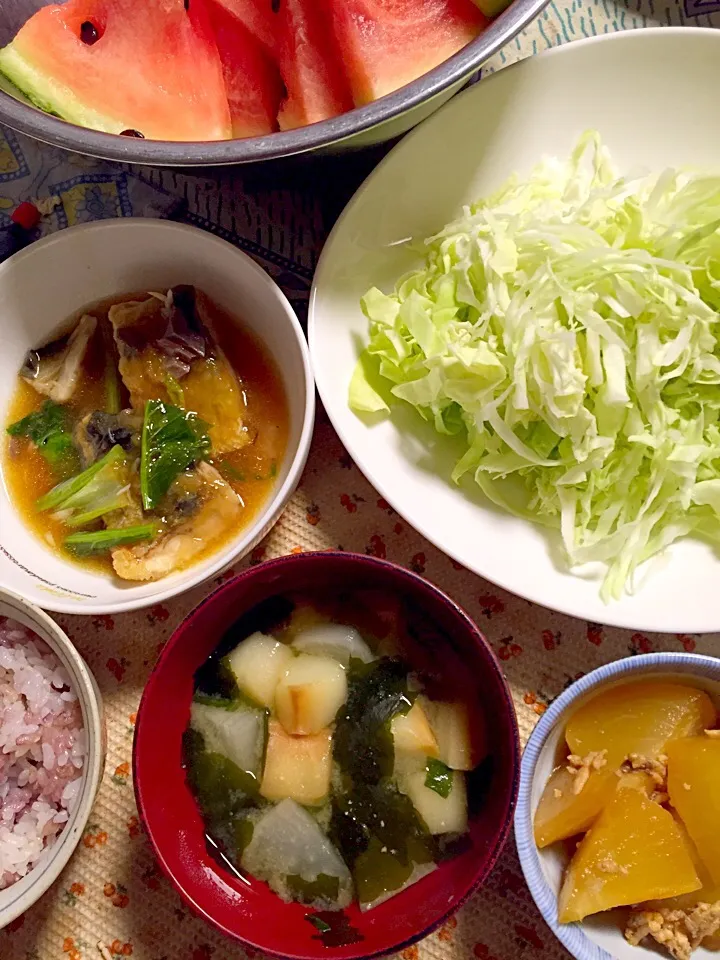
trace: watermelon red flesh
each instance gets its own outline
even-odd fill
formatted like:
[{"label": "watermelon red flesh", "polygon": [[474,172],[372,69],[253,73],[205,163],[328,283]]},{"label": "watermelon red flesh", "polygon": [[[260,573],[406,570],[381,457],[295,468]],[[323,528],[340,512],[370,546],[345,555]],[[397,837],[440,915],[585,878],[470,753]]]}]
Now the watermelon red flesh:
[{"label": "watermelon red flesh", "polygon": [[237,19],[270,54],[274,53],[276,46],[278,16],[273,11],[272,0],[215,0],[215,3],[223,8]]},{"label": "watermelon red flesh", "polygon": [[331,6],[334,32],[356,105],[363,105],[387,94],[418,78],[456,53],[480,33],[487,21],[472,0],[328,0]]},{"label": "watermelon red flesh", "polygon": [[[186,11],[184,0],[69,0],[65,4],[43,7],[23,26],[11,44],[0,52],[0,70],[39,106],[80,125],[115,133],[133,129],[147,138],[182,141],[227,139],[233,134],[220,61],[204,0],[191,0]],[[99,38],[90,45],[80,40],[81,24],[93,24]]]},{"label": "watermelon red flesh", "polygon": [[287,93],[278,117],[280,129],[289,129],[321,121],[345,112],[353,107],[352,97],[344,75],[325,6],[326,0],[281,0],[278,48],[278,62]]},{"label": "watermelon red flesh", "polygon": [[283,92],[283,87],[278,68],[260,44],[234,15],[230,14],[219,0],[209,0],[209,11],[223,68],[227,97],[229,103],[234,137],[240,138],[264,135],[273,132],[277,127],[277,115]]}]

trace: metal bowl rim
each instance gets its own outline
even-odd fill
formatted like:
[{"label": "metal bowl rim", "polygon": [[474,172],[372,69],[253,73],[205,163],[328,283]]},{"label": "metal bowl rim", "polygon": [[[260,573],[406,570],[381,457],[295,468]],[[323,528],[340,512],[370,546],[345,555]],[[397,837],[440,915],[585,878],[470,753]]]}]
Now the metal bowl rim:
[{"label": "metal bowl rim", "polygon": [[182,167],[223,165],[277,159],[329,147],[398,117],[441,94],[449,87],[466,79],[524,28],[544,9],[549,0],[516,0],[475,39],[462,50],[438,67],[397,91],[369,104],[332,119],[294,130],[241,140],[186,142],[139,140],[80,127],[53,116],[0,90],[0,120],[16,131],[39,141],[79,153],[119,162]]}]

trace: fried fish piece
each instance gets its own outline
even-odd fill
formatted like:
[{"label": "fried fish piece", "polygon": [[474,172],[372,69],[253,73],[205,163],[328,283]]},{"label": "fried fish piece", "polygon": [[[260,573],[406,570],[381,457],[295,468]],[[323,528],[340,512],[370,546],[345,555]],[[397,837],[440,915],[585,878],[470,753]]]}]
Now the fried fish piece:
[{"label": "fried fish piece", "polygon": [[134,409],[141,409],[148,400],[157,399],[183,406],[208,423],[214,455],[241,449],[253,439],[246,425],[246,406],[243,392],[237,376],[212,331],[207,298],[192,286],[176,286],[163,298],[156,294],[148,294],[147,299],[117,304],[110,308],[109,316],[119,354],[119,370]]},{"label": "fried fish piece", "polygon": [[82,367],[91,339],[96,330],[97,318],[84,314],[72,331],[52,342],[29,351],[20,372],[20,376],[38,392],[59,404],[67,403],[72,397],[79,384]]},{"label": "fried fish piece", "polygon": [[[238,521],[242,508],[240,499],[215,468],[206,462],[200,462],[196,468],[183,474],[175,481],[164,504],[164,520],[161,532],[155,540],[130,547],[120,547],[112,550],[112,562],[117,575],[123,579],[137,581],[157,580],[186,567],[212,544],[223,537]],[[133,522],[133,516],[127,516],[128,523]]]}]

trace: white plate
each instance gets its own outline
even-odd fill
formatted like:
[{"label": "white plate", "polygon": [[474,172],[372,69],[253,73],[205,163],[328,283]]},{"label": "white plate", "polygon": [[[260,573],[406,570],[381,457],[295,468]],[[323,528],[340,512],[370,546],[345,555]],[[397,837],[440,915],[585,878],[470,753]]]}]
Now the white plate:
[{"label": "white plate", "polygon": [[231,244],[198,228],[161,220],[124,218],[77,226],[42,239],[0,265],[0,424],[4,424],[15,387],[17,373],[29,348],[47,341],[68,318],[83,307],[103,299],[143,290],[162,289],[184,283],[196,285],[261,341],[273,357],[284,386],[289,408],[289,432],[287,446],[273,490],[255,518],[216,552],[183,571],[151,583],[130,583],[85,569],[56,554],[30,531],[13,505],[0,472],[0,585],[45,609],[65,613],[97,615],[122,612],[161,602],[203,583],[249,552],[276,522],[294,490],[305,465],[313,429],[315,394],[306,342],[298,320],[283,293],[259,265]]},{"label": "white plate", "polygon": [[599,598],[599,575],[582,578],[563,571],[555,542],[534,525],[494,510],[472,486],[458,490],[448,478],[459,452],[453,442],[439,437],[409,409],[396,408],[392,418],[370,426],[347,409],[348,384],[368,327],[359,307],[359,298],[372,284],[391,291],[396,279],[417,262],[401,241],[409,237],[425,239],[457,215],[463,204],[496,189],[514,171],[525,176],[544,154],[566,157],[585,128],[597,128],[621,170],[659,170],[671,164],[720,170],[720,124],[715,122],[720,75],[720,30],[658,27],[575,42],[503,70],[456,98],[399,144],[359,190],[333,231],[318,266],[310,307],[309,338],[318,390],[335,428],[358,466],[389,503],[430,541],[471,570],[525,598],[587,620],[639,630],[697,633],[720,630],[720,562],[708,546],[686,539],[641,572],[636,593],[606,606]]}]

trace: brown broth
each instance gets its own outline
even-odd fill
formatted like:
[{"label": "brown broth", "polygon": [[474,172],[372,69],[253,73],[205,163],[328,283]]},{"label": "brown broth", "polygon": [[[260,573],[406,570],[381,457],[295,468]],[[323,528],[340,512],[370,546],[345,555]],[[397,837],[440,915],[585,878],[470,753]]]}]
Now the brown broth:
[{"label": "brown broth", "polygon": [[[217,551],[253,522],[271,494],[288,443],[289,411],[281,378],[273,360],[259,340],[214,304],[210,303],[211,320],[220,345],[240,380],[246,402],[248,427],[257,431],[256,441],[240,450],[214,458],[212,462],[239,496],[243,505],[240,521],[228,529],[225,537],[210,544],[207,549],[193,559],[191,565],[195,565]],[[34,503],[58,482],[53,470],[29,440],[6,436],[2,449],[2,471],[11,501],[33,533],[52,549],[87,569],[114,575],[110,556],[78,559],[61,547],[70,530],[62,521],[52,517],[52,511],[38,513]],[[105,351],[99,325],[89,350],[81,381],[71,401],[66,405],[77,419],[94,410],[103,410],[105,401],[104,364]],[[40,408],[46,399],[18,376],[17,386],[8,411],[6,427]],[[115,304],[148,296],[144,293],[105,301],[79,311],[74,319],[89,313],[107,324],[108,309]],[[123,389],[122,400],[126,405],[127,395]]]}]

